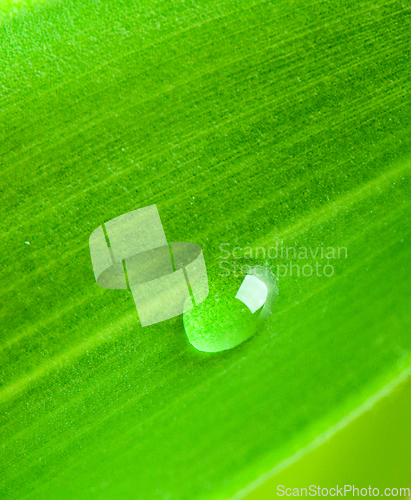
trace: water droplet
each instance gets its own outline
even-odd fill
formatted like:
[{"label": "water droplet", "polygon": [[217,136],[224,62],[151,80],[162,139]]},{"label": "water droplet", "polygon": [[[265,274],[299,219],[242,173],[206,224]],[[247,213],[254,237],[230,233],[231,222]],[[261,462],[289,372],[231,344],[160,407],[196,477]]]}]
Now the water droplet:
[{"label": "water droplet", "polygon": [[184,313],[183,318],[185,330],[189,341],[197,350],[207,352],[217,352],[233,348],[250,338],[258,329],[270,314],[278,294],[277,279],[267,266],[256,266],[243,278],[226,277],[210,283],[210,293],[206,300],[192,309]]}]

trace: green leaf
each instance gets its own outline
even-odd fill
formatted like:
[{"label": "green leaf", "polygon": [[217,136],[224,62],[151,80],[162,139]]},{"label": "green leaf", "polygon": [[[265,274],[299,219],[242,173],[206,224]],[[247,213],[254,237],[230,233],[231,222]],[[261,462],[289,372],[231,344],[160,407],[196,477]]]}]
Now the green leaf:
[{"label": "green leaf", "polygon": [[[75,0],[34,7],[2,19],[0,84],[1,232],[1,404],[0,497],[6,499],[226,499],[331,428],[410,366],[410,329],[411,115],[409,67],[411,6],[398,2],[303,2],[201,1],[151,2]],[[100,289],[95,282],[88,247],[90,233],[103,223],[126,212],[156,203],[169,241],[195,242],[203,248],[210,286],[207,308],[220,307],[215,300],[242,285],[242,265],[268,265],[279,276],[279,295],[269,318],[248,341],[224,352],[202,353],[188,343],[182,316],[141,329],[131,295],[126,291]],[[289,276],[290,258],[267,254],[275,246],[320,249],[320,254],[297,260],[301,274]],[[221,243],[228,243],[230,276],[223,278]],[[317,257],[328,248],[341,249],[339,259]],[[241,254],[247,247],[264,249],[250,259]],[[324,276],[324,264],[332,265],[333,275]]]}]

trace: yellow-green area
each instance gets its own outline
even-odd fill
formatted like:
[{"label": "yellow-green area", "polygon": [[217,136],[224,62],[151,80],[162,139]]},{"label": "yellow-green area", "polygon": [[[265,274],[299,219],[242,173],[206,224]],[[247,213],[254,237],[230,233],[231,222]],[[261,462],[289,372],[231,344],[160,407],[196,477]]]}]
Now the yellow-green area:
[{"label": "yellow-green area", "polygon": [[364,496],[366,490],[371,492],[371,496],[398,497],[409,498],[411,494],[410,453],[411,444],[411,379],[411,377],[389,389],[389,393],[377,401],[348,425],[331,436],[325,443],[300,457],[296,456],[294,461],[275,473],[271,478],[260,478],[261,484],[249,485],[246,489],[236,496],[245,500],[270,500],[281,497],[325,496],[328,490],[328,496],[340,496],[355,497]]},{"label": "yellow-green area", "polygon": [[[0,274],[0,498],[7,500],[129,500],[226,500],[334,427],[411,366],[411,280],[411,103],[410,56],[411,8],[408,2],[346,0],[342,2],[220,0],[132,1],[67,0],[28,10],[0,22],[0,188],[2,192]],[[198,352],[188,341],[181,316],[141,329],[131,293],[96,286],[88,246],[89,235],[100,225],[123,213],[156,203],[169,242],[195,242],[203,248],[210,286],[218,289],[218,297],[241,287],[241,266],[268,265],[279,277],[279,295],[268,319],[251,338],[233,349],[215,353]],[[260,250],[248,258],[244,250],[277,247],[307,249],[307,255],[293,259],[302,272],[284,273],[291,259]],[[230,321],[230,308],[209,302],[219,315],[219,324]],[[343,249],[337,257],[321,253],[323,248]],[[318,265],[320,271],[304,277],[302,270]]]}]

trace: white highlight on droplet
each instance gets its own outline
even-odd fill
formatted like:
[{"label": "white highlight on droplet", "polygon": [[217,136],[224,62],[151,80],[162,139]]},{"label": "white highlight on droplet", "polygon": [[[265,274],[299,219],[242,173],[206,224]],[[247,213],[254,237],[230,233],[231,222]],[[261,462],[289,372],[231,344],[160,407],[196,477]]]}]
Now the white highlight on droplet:
[{"label": "white highlight on droplet", "polygon": [[252,275],[247,275],[244,279],[235,297],[241,301],[250,309],[251,313],[253,313],[263,306],[266,301],[268,293],[268,289],[265,283],[256,277]]}]

